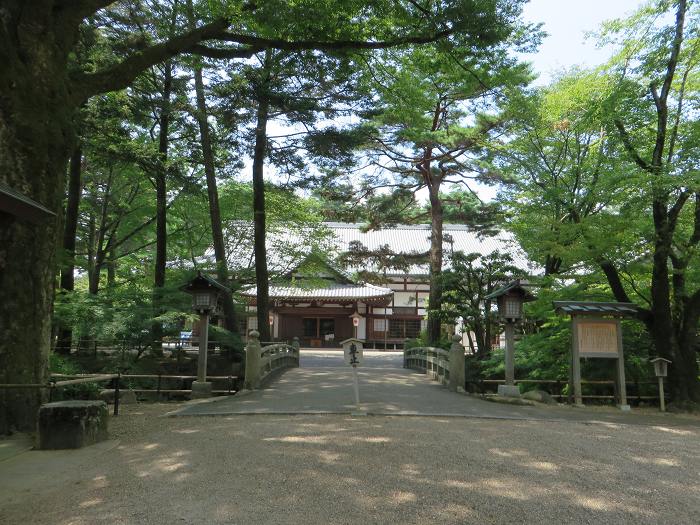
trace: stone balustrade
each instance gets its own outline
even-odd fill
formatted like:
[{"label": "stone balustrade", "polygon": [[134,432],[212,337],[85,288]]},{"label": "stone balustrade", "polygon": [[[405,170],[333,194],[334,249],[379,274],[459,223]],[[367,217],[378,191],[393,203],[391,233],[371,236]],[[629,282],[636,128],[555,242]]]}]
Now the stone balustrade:
[{"label": "stone balustrade", "polygon": [[299,366],[299,352],[300,346],[299,339],[295,337],[292,344],[276,343],[261,347],[258,331],[252,331],[249,335],[246,347],[246,359],[244,388],[252,390],[261,388],[269,377],[275,372],[282,369]]},{"label": "stone balustrade", "polygon": [[465,366],[464,347],[460,344],[461,338],[458,334],[452,337],[452,343],[449,351],[434,347],[416,347],[404,349],[404,368],[413,369],[423,371],[434,380],[438,381],[453,391],[464,388],[465,382]]}]

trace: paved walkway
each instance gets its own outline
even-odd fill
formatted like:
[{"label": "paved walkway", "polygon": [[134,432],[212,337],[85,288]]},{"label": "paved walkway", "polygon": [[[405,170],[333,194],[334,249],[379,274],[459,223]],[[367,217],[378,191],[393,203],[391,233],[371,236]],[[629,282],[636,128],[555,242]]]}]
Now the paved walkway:
[{"label": "paved walkway", "polygon": [[[366,352],[363,366],[359,368],[360,394],[360,412],[370,415],[445,416],[495,419],[609,422],[635,424],[669,424],[675,419],[666,414],[640,416],[634,413],[624,413],[612,408],[583,409],[564,406],[519,406],[486,401],[474,396],[451,392],[438,383],[429,379],[422,373],[402,368],[402,352]],[[264,389],[190,404],[171,413],[178,416],[220,416],[240,414],[345,414],[358,413],[353,397],[352,369],[343,364],[342,352],[329,350],[301,350],[301,367],[287,370]],[[673,423],[700,427],[698,418]]]}]

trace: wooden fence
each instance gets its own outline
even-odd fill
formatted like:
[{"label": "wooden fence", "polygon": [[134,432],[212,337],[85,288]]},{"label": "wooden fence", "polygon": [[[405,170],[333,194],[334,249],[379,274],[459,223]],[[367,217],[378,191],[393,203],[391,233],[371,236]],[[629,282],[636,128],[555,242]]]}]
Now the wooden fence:
[{"label": "wooden fence", "polygon": [[[657,381],[626,381],[628,402],[634,401],[638,404],[644,402],[659,402],[657,386]],[[569,384],[567,380],[516,379],[514,384],[533,384],[548,392],[553,397],[559,399],[565,399],[573,402],[573,391],[565,394],[564,390]],[[612,390],[611,394],[598,394],[583,393],[582,398],[596,400],[619,400],[616,381],[610,380],[582,380],[582,386],[591,388],[602,387]],[[498,384],[505,384],[505,380],[488,379],[486,380],[469,380],[465,382],[467,390],[488,395],[494,395]],[[655,393],[652,395],[642,395],[644,389]]]},{"label": "wooden fence", "polygon": [[[82,384],[98,383],[110,383],[114,393],[114,416],[119,415],[121,392],[124,388],[123,381],[134,380],[156,380],[156,385],[151,388],[126,388],[135,393],[150,393],[155,392],[156,400],[160,400],[162,394],[176,394],[187,395],[191,393],[191,389],[175,388],[163,388],[163,383],[175,381],[190,381],[195,380],[197,376],[189,375],[142,374],[127,374],[118,373],[114,374],[77,374],[73,375],[61,374],[52,374],[50,382],[45,384],[0,384],[0,389],[17,389],[21,388],[48,389],[49,403],[54,399],[56,391],[61,388]],[[226,381],[227,389],[212,390],[214,394],[232,395],[236,393],[237,389],[238,376],[208,376],[206,380],[213,380]]]}]

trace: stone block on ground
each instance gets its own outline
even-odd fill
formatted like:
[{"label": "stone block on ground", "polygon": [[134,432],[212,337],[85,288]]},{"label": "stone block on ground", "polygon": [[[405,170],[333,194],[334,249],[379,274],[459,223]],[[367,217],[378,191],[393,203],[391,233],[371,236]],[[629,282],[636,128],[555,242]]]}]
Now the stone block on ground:
[{"label": "stone block on ground", "polygon": [[542,403],[549,404],[556,404],[556,400],[548,393],[544,391],[540,390],[532,390],[522,394],[522,398]]},{"label": "stone block on ground", "polygon": [[107,428],[108,413],[106,403],[102,401],[62,401],[45,404],[40,407],[38,419],[38,441],[39,449],[45,450],[58,449],[72,449],[84,447],[107,439],[108,435]]},{"label": "stone block on ground", "polygon": [[203,381],[205,382],[196,381],[196,380],[192,382],[191,393],[191,399],[197,399],[208,398],[212,397],[213,386],[211,382]]},{"label": "stone block on ground", "polygon": [[520,398],[520,393],[518,385],[505,385],[503,384],[498,386],[498,395],[500,396],[512,398]]},{"label": "stone block on ground", "polygon": [[[120,389],[120,404],[134,404],[138,403],[136,395],[134,391],[126,389]],[[104,401],[109,404],[114,404],[115,389],[104,389],[100,391],[99,396],[100,400]]]}]

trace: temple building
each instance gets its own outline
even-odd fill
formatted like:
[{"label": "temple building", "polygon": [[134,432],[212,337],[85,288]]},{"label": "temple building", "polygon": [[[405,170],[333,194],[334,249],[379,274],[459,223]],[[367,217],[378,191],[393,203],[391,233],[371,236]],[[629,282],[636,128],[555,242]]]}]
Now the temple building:
[{"label": "temple building", "polygon": [[[417,337],[426,327],[426,309],[429,292],[428,275],[428,255],[430,244],[430,225],[398,226],[379,230],[365,231],[359,223],[323,223],[328,232],[329,246],[325,253],[311,253],[269,284],[271,334],[274,340],[289,340],[298,336],[303,347],[335,348],[346,338],[356,337],[366,342],[364,347],[382,349],[402,348],[405,340]],[[519,248],[508,236],[481,236],[466,226],[445,224],[444,229],[443,252],[447,268],[452,253],[459,251],[486,255],[498,250],[521,257]],[[248,312],[247,331],[256,329],[255,305],[256,287],[242,290]]]}]

